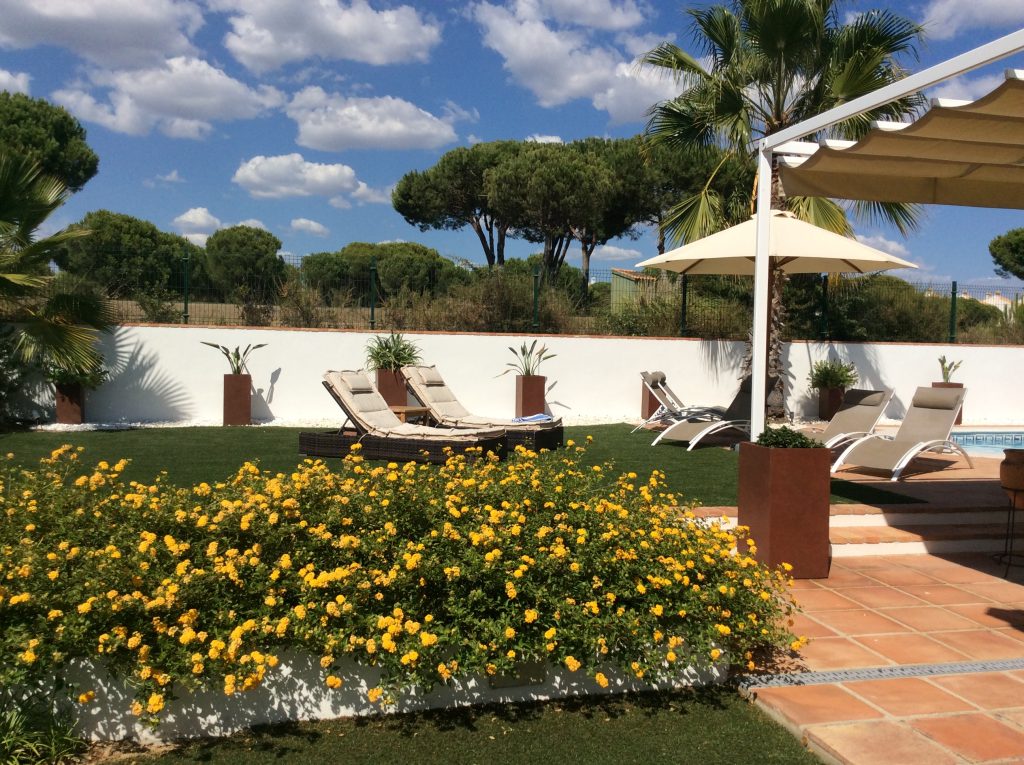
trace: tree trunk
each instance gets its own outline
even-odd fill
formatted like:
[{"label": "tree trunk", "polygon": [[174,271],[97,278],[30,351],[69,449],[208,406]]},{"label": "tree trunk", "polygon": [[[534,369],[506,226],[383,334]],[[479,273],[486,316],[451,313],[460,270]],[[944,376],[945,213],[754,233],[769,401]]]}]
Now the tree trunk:
[{"label": "tree trunk", "polygon": [[[470,219],[470,224],[472,228],[477,235],[485,256],[489,268],[493,267],[495,262],[495,257],[493,247],[488,240],[488,236],[485,236],[484,229],[479,218],[474,217]],[[490,226],[487,231],[490,232]]]}]

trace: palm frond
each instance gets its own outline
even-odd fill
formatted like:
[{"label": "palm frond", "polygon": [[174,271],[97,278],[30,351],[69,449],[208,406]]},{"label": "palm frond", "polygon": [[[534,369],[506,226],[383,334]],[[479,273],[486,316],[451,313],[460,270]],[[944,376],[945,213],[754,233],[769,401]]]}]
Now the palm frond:
[{"label": "palm frond", "polygon": [[25,362],[32,362],[44,359],[61,368],[93,368],[102,362],[102,357],[93,347],[99,333],[91,328],[50,320],[36,313],[29,313],[19,326],[15,343],[15,351]]},{"label": "palm frond", "polygon": [[883,223],[893,225],[904,237],[909,233],[918,229],[927,213],[924,206],[917,204],[888,202],[854,201],[853,206],[854,213],[857,218],[873,224]]},{"label": "palm frond", "polygon": [[675,246],[702,238],[718,231],[724,226],[725,220],[723,199],[719,193],[709,187],[705,187],[701,192],[685,199],[670,209],[667,213],[662,224],[662,228],[668,241]]},{"label": "palm frond", "polygon": [[833,200],[821,197],[808,197],[794,196],[787,199],[787,208],[800,219],[824,229],[846,236],[853,236],[853,230],[843,208]]},{"label": "palm frond", "polygon": [[698,78],[708,75],[698,61],[673,43],[665,42],[639,57],[636,64],[641,67],[646,66],[661,69],[678,81],[687,77],[694,77]]}]

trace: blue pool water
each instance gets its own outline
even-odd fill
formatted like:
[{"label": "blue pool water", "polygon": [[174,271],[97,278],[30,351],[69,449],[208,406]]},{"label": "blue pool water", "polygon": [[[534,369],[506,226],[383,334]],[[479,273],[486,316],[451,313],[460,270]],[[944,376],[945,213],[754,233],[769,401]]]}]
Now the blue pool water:
[{"label": "blue pool water", "polygon": [[1003,450],[1009,448],[1024,448],[1024,432],[1020,431],[961,431],[952,433],[952,439],[964,447],[967,452],[973,455],[1003,458]]}]

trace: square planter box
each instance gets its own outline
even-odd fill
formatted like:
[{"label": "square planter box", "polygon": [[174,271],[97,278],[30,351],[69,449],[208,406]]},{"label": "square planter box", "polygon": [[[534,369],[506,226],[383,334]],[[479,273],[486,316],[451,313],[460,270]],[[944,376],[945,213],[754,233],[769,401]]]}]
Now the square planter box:
[{"label": "square planter box", "polygon": [[740,446],[739,477],[738,522],[750,528],[750,534],[757,547],[756,559],[773,567],[785,562],[793,566],[792,575],[797,578],[823,578],[828,576],[830,559],[829,527],[830,451],[824,448],[804,449],[770,448],[744,441]]},{"label": "square planter box", "polygon": [[85,404],[85,392],[82,386],[77,383],[55,384],[56,422],[62,424],[82,424],[84,420]]},{"label": "square planter box", "polygon": [[545,389],[546,377],[535,375],[528,376],[516,375],[515,417],[523,417],[538,414],[543,414],[545,410]]},{"label": "square planter box", "polygon": [[224,374],[223,407],[223,425],[228,426],[243,425],[247,426],[251,424],[251,374]]},{"label": "square planter box", "polygon": [[376,388],[389,406],[406,406],[409,402],[404,375],[399,371],[394,371],[382,369],[376,369]]}]

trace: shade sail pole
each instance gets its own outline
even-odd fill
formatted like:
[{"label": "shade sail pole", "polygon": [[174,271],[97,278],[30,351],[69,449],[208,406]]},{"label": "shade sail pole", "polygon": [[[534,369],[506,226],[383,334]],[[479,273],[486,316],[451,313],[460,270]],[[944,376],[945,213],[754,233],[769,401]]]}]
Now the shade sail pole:
[{"label": "shade sail pole", "polygon": [[756,219],[756,238],[754,272],[754,294],[752,347],[751,426],[750,438],[754,441],[765,428],[765,415],[768,348],[768,309],[770,297],[768,293],[769,277],[772,168],[771,163],[772,151],[762,138],[758,148],[758,173]]}]

